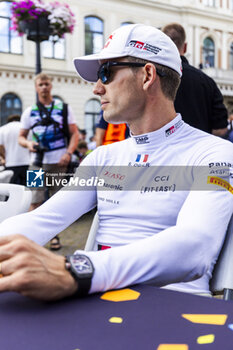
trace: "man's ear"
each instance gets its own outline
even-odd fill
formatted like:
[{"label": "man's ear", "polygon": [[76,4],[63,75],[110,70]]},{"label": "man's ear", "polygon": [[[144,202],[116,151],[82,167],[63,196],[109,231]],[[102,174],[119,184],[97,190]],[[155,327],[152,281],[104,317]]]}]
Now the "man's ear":
[{"label": "man's ear", "polygon": [[144,79],[143,83],[144,85],[144,89],[147,89],[153,84],[157,77],[156,69],[153,63],[147,63],[144,67]]},{"label": "man's ear", "polygon": [[184,55],[187,51],[187,43],[184,43],[184,50],[183,48]]}]

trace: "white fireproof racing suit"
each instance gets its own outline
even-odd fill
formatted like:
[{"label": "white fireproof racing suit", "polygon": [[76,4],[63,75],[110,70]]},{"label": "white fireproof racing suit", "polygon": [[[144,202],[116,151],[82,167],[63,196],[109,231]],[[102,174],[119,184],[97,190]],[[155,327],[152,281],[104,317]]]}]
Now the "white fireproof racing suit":
[{"label": "white fireproof racing suit", "polygon": [[100,222],[96,239],[99,244],[112,247],[102,251],[85,252],[91,259],[95,269],[90,292],[94,292],[123,287],[152,280],[155,285],[192,293],[208,293],[211,274],[223,242],[228,223],[233,211],[233,189],[231,185],[233,162],[233,147],[231,143],[191,127],[182,121],[181,116],[177,115],[172,121],[159,130],[106,146],[100,147],[87,156],[78,169],[76,174],[79,178],[98,179],[99,186],[85,187],[73,185],[68,189],[61,190],[39,208],[29,213],[5,220],[0,226],[0,235],[20,233],[43,245],[83,214],[97,205]]}]

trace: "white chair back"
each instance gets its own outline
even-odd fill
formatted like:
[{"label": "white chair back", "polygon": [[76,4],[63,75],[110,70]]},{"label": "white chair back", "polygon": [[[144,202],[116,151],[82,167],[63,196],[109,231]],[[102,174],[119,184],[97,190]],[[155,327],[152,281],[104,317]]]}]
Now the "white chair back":
[{"label": "white chair back", "polygon": [[84,250],[86,251],[90,251],[97,250],[96,238],[96,234],[98,229],[99,223],[98,213],[97,211],[93,219],[91,227],[89,233]]},{"label": "white chair back", "polygon": [[0,183],[9,183],[14,173],[12,170],[2,170],[4,171],[0,171]]},{"label": "white chair back", "polygon": [[214,269],[212,278],[210,282],[210,288],[213,294],[218,294],[223,293],[224,299],[227,300],[233,299],[233,214],[229,223],[224,243]]},{"label": "white chair back", "polygon": [[12,216],[26,212],[28,210],[31,203],[31,199],[32,195],[30,190],[24,186],[20,185],[4,183],[0,183],[0,222],[1,222],[7,218]]}]

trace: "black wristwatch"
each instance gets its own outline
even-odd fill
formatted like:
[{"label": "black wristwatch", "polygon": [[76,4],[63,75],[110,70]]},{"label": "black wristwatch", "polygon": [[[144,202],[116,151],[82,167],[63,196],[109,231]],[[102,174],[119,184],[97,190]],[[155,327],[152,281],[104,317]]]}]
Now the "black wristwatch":
[{"label": "black wristwatch", "polygon": [[68,271],[70,272],[73,277],[78,283],[78,289],[76,293],[76,295],[80,297],[83,296],[87,295],[90,289],[91,285],[92,278],[94,273],[94,269],[93,265],[91,261],[87,256],[80,254],[75,254],[77,255],[72,255],[66,256],[65,266]]}]

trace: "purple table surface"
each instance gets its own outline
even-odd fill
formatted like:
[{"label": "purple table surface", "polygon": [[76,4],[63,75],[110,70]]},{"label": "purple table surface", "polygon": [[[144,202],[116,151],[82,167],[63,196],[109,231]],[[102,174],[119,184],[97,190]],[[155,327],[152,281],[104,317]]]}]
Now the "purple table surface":
[{"label": "purple table surface", "polygon": [[[116,302],[99,299],[103,294],[97,294],[81,299],[72,298],[57,302],[47,303],[29,299],[14,293],[0,293],[0,350],[7,350],[127,350],[233,350],[233,302],[228,302],[211,298],[197,296],[165,290],[146,285],[129,287],[132,291],[137,291],[141,294],[137,300]],[[193,323],[182,317],[182,314],[227,314],[228,316],[224,325]],[[207,343],[201,345],[197,341],[198,337],[207,335]],[[108,321],[113,317],[122,318],[122,323],[112,323]],[[170,344],[166,348],[164,344]]]}]

